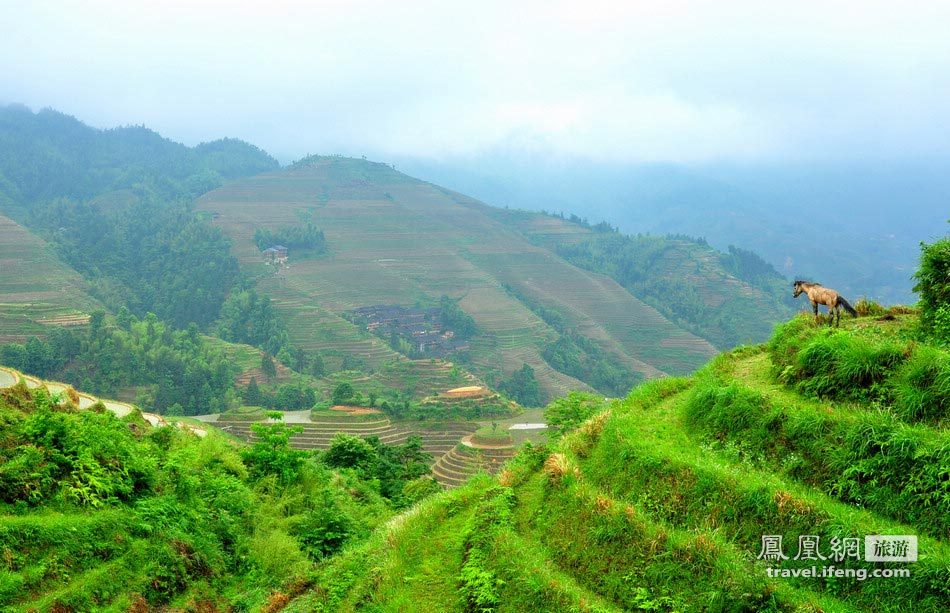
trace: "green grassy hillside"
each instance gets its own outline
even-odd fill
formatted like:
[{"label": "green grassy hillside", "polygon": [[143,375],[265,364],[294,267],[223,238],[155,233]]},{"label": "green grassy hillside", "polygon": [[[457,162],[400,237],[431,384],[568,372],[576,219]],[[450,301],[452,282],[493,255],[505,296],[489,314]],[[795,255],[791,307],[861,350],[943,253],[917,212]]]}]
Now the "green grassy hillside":
[{"label": "green grassy hillside", "polygon": [[[473,341],[471,368],[480,376],[507,374],[530,364],[547,398],[575,389],[590,389],[584,382],[552,368],[541,356],[545,347],[559,338],[558,332],[502,286],[514,285],[569,317],[573,325],[641,379],[691,371],[714,353],[711,344],[675,325],[608,277],[576,268],[545,247],[531,243],[518,229],[490,216],[485,205],[400,174],[386,165],[344,158],[310,158],[290,169],[240,180],[202,196],[197,206],[212,215],[233,241],[233,251],[245,271],[259,274],[258,286],[270,294],[288,319],[293,341],[304,348],[357,355],[373,367],[402,359],[384,342],[341,318],[347,310],[375,304],[433,304],[443,294],[460,300],[461,309],[473,317],[482,334]],[[274,274],[265,264],[253,237],[258,228],[273,230],[312,222],[324,232],[328,253],[316,256],[290,254],[289,266]]]},{"label": "green grassy hillside", "polygon": [[[524,449],[496,479],[481,477],[394,518],[365,543],[345,550],[320,572],[316,590],[296,600],[287,610],[594,611],[946,611],[950,601],[950,432],[950,351],[928,344],[918,330],[916,316],[893,313],[843,322],[841,329],[830,329],[803,315],[778,328],[768,345],[743,347],[717,357],[693,377],[665,379],[640,385],[625,399],[585,409],[593,417],[548,446]],[[795,560],[801,537],[819,536],[819,554],[833,558],[833,540],[869,535],[917,535],[920,555],[917,563],[878,563],[844,556],[839,560]],[[769,577],[766,566],[790,570],[811,567],[843,569],[852,576]],[[786,561],[767,563],[759,558],[763,535],[782,535]],[[906,571],[910,576],[880,577],[870,573]]]},{"label": "green grassy hillside", "polygon": [[54,326],[83,325],[88,322],[90,312],[99,305],[88,293],[87,283],[79,274],[58,260],[50,245],[20,225],[0,214],[0,343],[25,341],[30,336],[43,336]]}]

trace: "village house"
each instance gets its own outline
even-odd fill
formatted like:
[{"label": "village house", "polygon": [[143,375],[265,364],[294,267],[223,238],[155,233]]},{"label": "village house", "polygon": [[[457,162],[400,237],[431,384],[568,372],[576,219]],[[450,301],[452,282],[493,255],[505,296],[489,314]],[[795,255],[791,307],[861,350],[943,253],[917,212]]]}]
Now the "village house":
[{"label": "village house", "polygon": [[288,248],[281,245],[274,245],[264,250],[263,253],[265,259],[268,263],[279,264],[285,264],[288,258]]}]

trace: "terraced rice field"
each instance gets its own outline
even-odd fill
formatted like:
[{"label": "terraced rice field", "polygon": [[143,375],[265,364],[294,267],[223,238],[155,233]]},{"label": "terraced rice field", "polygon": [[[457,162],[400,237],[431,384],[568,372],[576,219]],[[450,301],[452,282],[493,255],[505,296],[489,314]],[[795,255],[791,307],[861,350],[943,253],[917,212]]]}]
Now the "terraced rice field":
[{"label": "terraced rice field", "polygon": [[491,474],[497,474],[501,469],[506,461],[513,457],[516,451],[514,446],[476,448],[463,442],[458,444],[439,458],[432,468],[433,476],[444,486],[448,488],[457,487],[464,484],[471,477],[480,472]]},{"label": "terraced rice field", "polygon": [[[396,445],[405,443],[410,436],[419,436],[422,440],[422,448],[433,456],[433,461],[437,461],[441,456],[455,447],[461,439],[472,434],[475,428],[473,424],[461,423],[433,424],[425,423],[420,424],[405,422],[394,423],[385,415],[352,415],[346,414],[332,415],[314,414],[308,422],[291,424],[304,430],[292,436],[290,442],[292,447],[306,450],[327,449],[338,432],[366,438],[375,436],[384,444]],[[253,422],[219,419],[212,424],[223,431],[248,442],[253,442],[255,437],[251,426]]]},{"label": "terraced rice field", "polygon": [[[583,330],[612,350],[647,377],[691,370],[713,354],[709,344],[681,330],[609,279],[578,270],[543,247],[531,244],[521,233],[486,214],[486,206],[408,177],[379,164],[337,158],[317,161],[311,167],[281,171],[238,181],[201,197],[198,208],[220,214],[216,221],[233,239],[233,251],[245,270],[263,272],[258,284],[272,294],[279,309],[287,316],[294,341],[309,349],[360,356],[373,368],[401,359],[386,344],[339,317],[348,310],[374,304],[431,304],[444,294],[457,298],[486,336],[473,345],[473,367],[477,374],[514,371],[526,363],[533,367],[543,391],[552,397],[573,389],[588,389],[584,384],[547,366],[540,354],[545,344],[556,337],[556,332],[501,287],[502,282],[521,281],[547,296],[557,296],[559,306],[575,315]],[[292,250],[287,268],[265,274],[261,254],[251,238],[257,228],[273,229],[302,223],[302,219],[311,220],[324,231],[330,253],[319,257],[296,259]],[[682,344],[674,347],[660,345],[664,339],[680,339]]]},{"label": "terraced rice field", "polygon": [[51,326],[83,325],[88,322],[88,313],[99,307],[98,302],[88,294],[86,284],[79,274],[60,262],[47,243],[7,217],[0,215],[0,342],[23,342],[31,336],[44,336]]}]

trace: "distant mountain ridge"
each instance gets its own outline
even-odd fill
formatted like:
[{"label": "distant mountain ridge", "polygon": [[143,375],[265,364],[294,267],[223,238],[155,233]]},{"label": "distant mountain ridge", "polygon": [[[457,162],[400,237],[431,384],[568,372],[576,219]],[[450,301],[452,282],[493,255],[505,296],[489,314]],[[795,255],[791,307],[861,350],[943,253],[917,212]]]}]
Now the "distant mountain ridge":
[{"label": "distant mountain ridge", "polygon": [[279,166],[277,161],[257,147],[236,139],[222,139],[190,147],[174,142],[143,126],[132,126],[101,130],[89,126],[71,116],[49,109],[34,113],[23,105],[0,106],[0,191],[13,201],[24,203],[59,197],[90,198],[111,190],[134,187],[137,183],[146,182],[164,194],[170,192],[168,181],[188,181],[188,189],[196,196],[223,180],[274,169]]}]

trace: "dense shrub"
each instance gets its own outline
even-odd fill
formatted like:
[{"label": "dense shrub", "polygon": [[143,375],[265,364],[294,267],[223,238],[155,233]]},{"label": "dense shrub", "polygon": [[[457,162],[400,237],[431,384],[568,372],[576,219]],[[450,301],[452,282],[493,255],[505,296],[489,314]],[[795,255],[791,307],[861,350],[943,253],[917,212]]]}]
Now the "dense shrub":
[{"label": "dense shrub", "polygon": [[273,230],[262,228],[256,230],[254,236],[255,243],[262,251],[272,246],[280,245],[290,248],[307,250],[313,253],[323,253],[326,249],[325,234],[311,223],[308,223],[304,226],[288,226]]},{"label": "dense shrub", "polygon": [[557,438],[577,427],[594,414],[606,409],[607,403],[602,396],[578,392],[571,392],[566,396],[558,399],[549,404],[544,411],[544,417],[550,431],[550,437]]},{"label": "dense shrub", "polygon": [[[177,602],[205,602],[208,610],[259,610],[269,591],[305,581],[314,561],[333,555],[349,540],[365,536],[392,512],[381,496],[377,477],[365,482],[329,471],[308,454],[288,448],[289,429],[278,423],[257,428],[257,442],[240,453],[231,442],[211,432],[202,439],[175,427],[152,429],[135,414],[120,420],[104,409],[79,411],[53,401],[46,393],[19,386],[0,392],[0,549],[5,554],[0,577],[0,608],[47,610],[129,610],[159,609]],[[392,458],[393,465],[417,467],[405,455]],[[406,472],[396,475],[405,481],[418,476]]]},{"label": "dense shrub", "polygon": [[884,384],[906,358],[908,348],[891,341],[873,342],[856,336],[848,331],[815,327],[807,316],[797,318],[777,328],[769,346],[773,365],[780,380],[795,387],[807,395],[826,398],[849,399],[865,399],[885,396],[887,391]]},{"label": "dense shrub", "polygon": [[950,236],[928,245],[923,243],[919,269],[914,276],[917,282],[913,290],[920,294],[921,323],[924,329],[943,342],[950,342]]},{"label": "dense shrub", "polygon": [[289,442],[291,436],[302,431],[301,427],[289,427],[282,423],[266,424],[254,423],[251,427],[256,441],[249,447],[242,450],[242,457],[251,470],[251,475],[259,478],[269,475],[276,476],[279,482],[286,485],[295,482],[299,477],[306,453],[302,451],[291,448]]},{"label": "dense shrub", "polygon": [[510,397],[524,406],[534,407],[542,405],[542,396],[540,388],[534,374],[534,369],[527,364],[523,364],[522,368],[517,370],[508,378],[498,384],[497,389],[501,392],[506,394]]},{"label": "dense shrub", "polygon": [[101,312],[94,313],[90,328],[84,331],[62,330],[44,340],[30,338],[25,345],[11,344],[0,347],[0,359],[4,364],[30,374],[67,382],[84,391],[114,397],[122,388],[139,387],[150,406],[159,412],[166,412],[177,404],[182,414],[191,415],[223,411],[231,401],[235,368],[220,349],[198,333],[197,327],[193,324],[186,330],[176,330],[150,313],[142,321],[129,314],[120,326],[106,326]]},{"label": "dense shrub", "polygon": [[934,435],[922,428],[905,424],[885,413],[868,413],[853,417],[775,404],[760,393],[737,382],[728,384],[709,375],[691,393],[686,406],[687,425],[720,439],[741,442],[755,452],[783,465],[790,456],[796,460],[786,465],[791,475],[849,503],[861,505],[888,516],[911,523],[930,534],[941,535],[950,530],[950,499],[947,495],[946,467],[950,465],[950,437]]},{"label": "dense shrub", "polygon": [[934,421],[950,417],[950,356],[947,352],[925,346],[919,346],[895,378],[893,385],[893,405],[896,413],[906,420],[919,420]]}]

